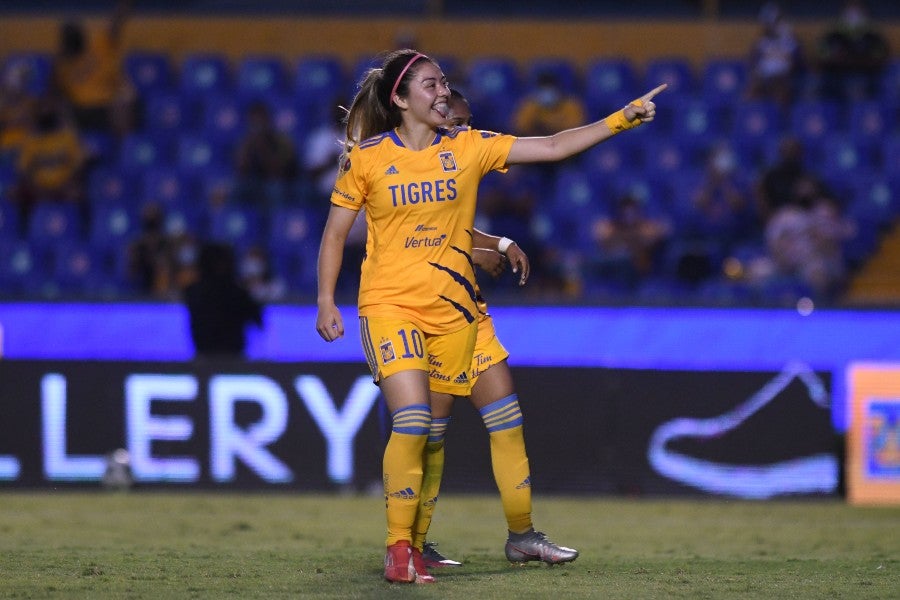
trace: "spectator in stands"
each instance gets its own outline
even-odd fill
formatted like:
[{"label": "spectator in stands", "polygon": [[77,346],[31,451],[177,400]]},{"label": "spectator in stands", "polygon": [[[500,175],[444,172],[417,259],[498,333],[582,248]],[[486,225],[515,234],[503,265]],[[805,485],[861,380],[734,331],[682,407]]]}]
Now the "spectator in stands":
[{"label": "spectator in stands", "polygon": [[[534,89],[522,99],[516,108],[513,117],[513,126],[516,134],[523,137],[552,135],[553,133],[578,126],[586,121],[586,109],[582,100],[577,96],[567,93],[563,88],[556,74],[549,70],[538,74]],[[532,166],[532,170],[537,170],[542,176],[540,193],[547,193],[560,166],[566,163],[546,163]]]},{"label": "spectator in stands", "polygon": [[233,250],[225,244],[208,243],[201,248],[198,262],[199,278],[184,290],[184,299],[189,313],[190,331],[197,358],[240,358],[244,356],[246,345],[246,328],[250,325],[263,326],[262,307],[238,281]]},{"label": "spectator in stands", "polygon": [[322,122],[309,133],[304,145],[301,160],[304,181],[310,189],[308,196],[310,203],[314,206],[321,206],[324,211],[327,206],[338,170],[340,156],[343,148],[342,142],[345,131],[346,108],[344,103],[339,102],[334,105],[331,119]]},{"label": "spectator in stands", "polygon": [[140,230],[136,237],[128,246],[128,275],[139,293],[165,299],[172,285],[170,265],[171,243],[164,230],[164,211],[159,203],[148,203],[143,207],[140,217]]},{"label": "spectator in stands", "polygon": [[775,101],[783,108],[788,107],[794,97],[796,80],[802,68],[802,50],[799,42],[779,5],[775,3],[766,3],[759,12],[759,21],[762,27],[761,35],[752,46],[749,62],[748,95],[753,99],[769,99]]},{"label": "spectator in stands", "polygon": [[296,149],[290,137],[277,129],[274,125],[269,107],[262,101],[255,101],[248,107],[247,132],[238,144],[236,165],[239,176],[237,195],[239,200],[248,204],[260,205],[266,209],[290,203],[294,197],[294,188],[298,173],[298,161]]},{"label": "spectator in stands", "polygon": [[36,99],[28,90],[27,85],[29,74],[25,63],[21,63],[7,70],[0,84],[0,161],[14,163],[24,141],[28,137],[32,122]]},{"label": "spectator in stands", "polygon": [[112,132],[121,136],[132,130],[136,119],[137,94],[122,69],[121,44],[122,30],[131,8],[131,0],[122,0],[118,4],[105,29],[97,30],[90,35],[82,23],[71,21],[65,22],[60,29],[59,49],[55,58],[53,80],[56,89],[72,106],[77,125],[80,130],[92,130]]},{"label": "spectator in stands", "polygon": [[241,259],[239,269],[240,281],[254,299],[261,304],[280,301],[285,298],[286,288],[284,280],[275,273],[270,262],[268,253],[260,246],[254,245],[247,249]]},{"label": "spectator in stands", "polygon": [[60,102],[46,97],[37,105],[32,126],[21,143],[16,165],[16,181],[12,199],[19,204],[23,224],[27,220],[35,203],[41,201],[55,201],[73,203],[83,208],[84,192],[83,169],[86,158],[86,153],[69,118]]},{"label": "spectator in stands", "polygon": [[198,279],[198,265],[199,243],[194,234],[186,229],[176,231],[167,231],[169,238],[169,250],[167,260],[170,277],[168,295],[169,299],[178,299],[186,289]]},{"label": "spectator in stands", "polygon": [[650,216],[645,211],[641,201],[631,194],[625,194],[617,200],[611,216],[598,219],[592,227],[593,236],[600,250],[598,257],[593,262],[592,271],[605,282],[612,282],[629,291],[636,289],[641,280],[653,272],[656,265],[659,252],[671,234],[671,225],[667,220]]},{"label": "spectator in stands", "polygon": [[518,135],[525,136],[540,136],[549,135],[567,128],[575,127],[584,122],[586,110],[582,102],[578,97],[566,93],[554,73],[548,71],[538,74],[535,89],[523,99],[517,108],[514,117],[514,126]]},{"label": "spectator in stands", "polygon": [[823,34],[818,43],[818,64],[821,74],[821,95],[838,100],[859,100],[877,94],[881,75],[890,58],[889,46],[885,37],[876,27],[863,0],[847,0],[837,21]]},{"label": "spectator in stands", "polygon": [[804,149],[801,141],[794,136],[787,136],[780,142],[777,161],[764,169],[758,181],[757,192],[757,211],[764,223],[779,208],[786,205],[808,205],[812,196],[823,187],[818,177],[804,165]]},{"label": "spectator in stands", "polygon": [[852,238],[856,232],[856,224],[842,214],[838,203],[831,195],[818,194],[809,207],[805,208],[795,205],[788,205],[780,207],[766,225],[765,235],[767,255],[753,264],[750,269],[750,281],[764,288],[775,284],[776,288],[793,287],[797,295],[808,294],[824,300],[832,299],[845,283],[846,265],[842,250],[844,242]]},{"label": "spectator in stands", "polygon": [[703,177],[691,197],[684,234],[716,243],[721,247],[750,238],[759,233],[760,227],[758,218],[755,211],[749,182],[745,180],[738,166],[735,152],[729,143],[721,142],[714,145],[710,150]]}]

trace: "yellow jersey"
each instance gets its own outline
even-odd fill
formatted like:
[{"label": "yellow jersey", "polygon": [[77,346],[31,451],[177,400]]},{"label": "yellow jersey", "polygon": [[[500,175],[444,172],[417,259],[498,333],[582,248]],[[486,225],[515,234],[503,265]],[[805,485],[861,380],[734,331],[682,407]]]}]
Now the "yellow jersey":
[{"label": "yellow jersey", "polygon": [[333,204],[354,210],[366,208],[367,232],[366,257],[362,264],[358,307],[360,316],[407,318],[427,333],[442,334],[459,330],[477,319],[474,266],[472,259],[472,239],[478,186],[483,176],[493,170],[503,170],[515,137],[461,127],[439,131],[429,148],[418,151],[407,149],[395,130],[363,141],[351,150],[338,176],[331,198]]}]

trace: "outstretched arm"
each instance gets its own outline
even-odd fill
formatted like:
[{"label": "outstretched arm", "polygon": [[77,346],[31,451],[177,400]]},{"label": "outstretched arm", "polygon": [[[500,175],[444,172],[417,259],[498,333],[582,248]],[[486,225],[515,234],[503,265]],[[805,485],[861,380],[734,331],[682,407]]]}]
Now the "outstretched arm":
[{"label": "outstretched arm", "polygon": [[320,336],[329,342],[343,336],[344,332],[342,317],[335,303],[335,291],[342,262],[344,248],[348,234],[359,212],[337,206],[332,204],[325,227],[320,246],[317,268],[318,287],[316,328]]},{"label": "outstretched arm", "polygon": [[508,155],[507,164],[513,164],[539,162],[556,162],[577,154],[611,137],[617,133],[637,126],[644,122],[652,121],[655,116],[656,108],[652,98],[667,88],[667,84],[663,84],[630,103],[624,108],[599,121],[581,127],[565,130],[550,136],[517,138]]}]

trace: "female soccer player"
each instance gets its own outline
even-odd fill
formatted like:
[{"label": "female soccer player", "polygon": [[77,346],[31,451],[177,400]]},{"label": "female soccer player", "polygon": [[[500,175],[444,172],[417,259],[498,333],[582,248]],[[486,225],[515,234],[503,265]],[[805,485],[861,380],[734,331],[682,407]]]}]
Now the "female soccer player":
[{"label": "female soccer player", "polygon": [[[500,494],[508,529],[505,553],[510,562],[542,561],[553,564],[573,561],[579,556],[576,550],[555,544],[541,532],[535,531],[532,523],[531,480],[523,433],[523,418],[507,360],[509,354],[497,337],[487,306],[476,284],[476,297],[478,301],[478,330],[470,377],[472,391],[469,399],[481,415],[489,434],[493,475]],[[445,557],[426,541],[443,473],[444,455],[444,436],[449,425],[452,403],[437,397],[432,404],[432,426],[426,445],[423,484],[413,546],[422,549],[425,567],[457,566],[461,563]],[[529,272],[528,256],[510,239],[490,236],[475,229],[473,256],[474,263],[495,277],[505,268],[507,260],[519,276],[519,285],[525,285]],[[471,126],[471,110],[466,98],[457,90],[452,90],[448,105],[447,124],[452,127]]]},{"label": "female soccer player", "polygon": [[392,431],[384,450],[383,469],[388,534],[384,576],[389,582],[434,582],[424,567],[420,549],[411,545],[422,485],[424,448],[431,426],[431,399],[470,395],[469,371],[477,332],[477,315],[472,258],[472,239],[478,183],[485,174],[512,164],[563,160],[655,116],[653,97],[666,87],[659,87],[605,119],[546,137],[521,138],[467,129],[444,129],[450,89],[438,63],[416,50],[405,49],[388,53],[380,68],[371,69],[362,80],[347,117],[346,151],[331,199],[332,204],[323,233],[318,262],[317,332],[328,342],[344,334],[343,319],[333,299],[346,238],[358,211],[365,205],[367,225],[366,257],[362,266],[358,305],[362,343],[374,380],[379,384],[392,418]]}]

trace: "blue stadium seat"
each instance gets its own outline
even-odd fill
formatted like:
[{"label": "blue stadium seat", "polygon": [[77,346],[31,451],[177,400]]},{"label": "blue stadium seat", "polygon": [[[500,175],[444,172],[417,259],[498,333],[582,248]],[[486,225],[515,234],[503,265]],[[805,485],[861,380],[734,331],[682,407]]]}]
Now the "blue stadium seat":
[{"label": "blue stadium seat", "polygon": [[783,121],[778,106],[768,101],[748,101],[736,103],[732,115],[730,134],[732,144],[743,165],[752,168],[759,168],[764,164],[766,157],[766,150],[771,140],[780,138],[783,130]]},{"label": "blue stadium seat", "polygon": [[644,93],[638,86],[638,77],[634,67],[630,61],[623,59],[604,58],[591,61],[586,68],[584,82],[584,96],[587,107],[591,113],[606,114],[615,110]]},{"label": "blue stadium seat", "polygon": [[881,86],[879,96],[882,101],[888,102],[888,106],[897,106],[898,101],[900,101],[900,58],[894,58],[889,63],[882,76]]},{"label": "blue stadium seat", "polygon": [[116,251],[126,246],[129,241],[139,230],[139,221],[137,212],[133,206],[122,204],[109,204],[95,208],[91,214],[90,227],[88,235],[88,241],[92,247],[99,252]]},{"label": "blue stadium seat", "polygon": [[144,104],[144,126],[145,130],[159,134],[166,134],[170,137],[182,131],[195,129],[196,123],[193,113],[188,104],[180,94],[170,91],[156,91],[147,93]]},{"label": "blue stadium seat", "polygon": [[470,60],[465,70],[465,92],[470,103],[478,128],[500,131],[508,131],[512,112],[521,92],[521,84],[517,65],[512,59],[488,56]]},{"label": "blue stadium seat", "polygon": [[886,136],[880,143],[881,168],[883,173],[890,174],[900,174],[900,131]]},{"label": "blue stadium seat", "polygon": [[164,207],[163,228],[167,235],[176,237],[185,234],[189,234],[199,238],[207,231],[208,227],[204,205],[199,203],[183,203]]},{"label": "blue stadium seat", "polygon": [[236,175],[233,169],[226,167],[224,168],[212,169],[200,174],[197,180],[198,190],[198,197],[203,205],[213,205],[234,200],[237,189]]},{"label": "blue stadium seat", "polygon": [[211,210],[208,215],[208,237],[213,241],[228,243],[238,249],[244,249],[259,242],[266,233],[261,230],[262,220],[259,211],[253,207],[231,204],[218,207]]},{"label": "blue stadium seat", "polygon": [[38,247],[50,248],[64,242],[80,239],[84,233],[81,218],[77,209],[74,205],[45,201],[39,201],[35,206],[30,216],[27,226],[27,239]]},{"label": "blue stadium seat", "polygon": [[263,100],[271,95],[284,93],[286,89],[285,82],[285,67],[280,58],[273,55],[248,55],[239,59],[237,64],[235,85],[238,96],[244,101]]},{"label": "blue stadium seat", "polygon": [[294,252],[312,243],[318,245],[317,236],[318,230],[321,224],[313,211],[300,207],[280,207],[273,210],[270,216],[268,225],[270,249],[273,250]]},{"label": "blue stadium seat", "polygon": [[0,239],[12,240],[21,238],[20,221],[18,207],[6,200],[0,198]]},{"label": "blue stadium seat", "polygon": [[53,57],[48,53],[33,51],[24,51],[8,54],[5,58],[0,69],[0,76],[4,81],[8,81],[14,71],[18,71],[24,79],[23,83],[28,91],[35,95],[40,96],[49,90],[51,77]]},{"label": "blue stadium seat", "polygon": [[112,166],[100,165],[89,172],[87,183],[88,202],[94,208],[108,204],[132,203],[136,200],[135,196],[138,192],[139,175],[127,175],[121,170]]},{"label": "blue stadium seat", "polygon": [[201,105],[202,132],[204,136],[222,144],[231,145],[241,136],[245,129],[246,122],[244,105],[232,94],[214,94],[205,98]]},{"label": "blue stadium seat", "polygon": [[87,159],[90,164],[109,164],[114,161],[118,150],[118,145],[117,141],[112,134],[101,131],[79,131],[79,137],[80,141],[87,155]]},{"label": "blue stadium seat", "polygon": [[305,55],[297,61],[293,74],[293,90],[299,111],[312,119],[327,118],[331,113],[331,106],[339,102],[349,104],[355,94],[356,80],[347,84],[343,64],[338,56],[327,54]]},{"label": "blue stadium seat", "polygon": [[277,270],[281,273],[292,288],[309,291],[314,287],[316,280],[315,272],[319,241],[318,237],[322,224],[317,215],[312,211],[299,207],[281,207],[272,211],[269,220],[268,249]]},{"label": "blue stadium seat", "polygon": [[148,169],[141,178],[141,204],[148,202],[156,202],[164,206],[169,206],[196,201],[196,188],[191,170],[181,169],[174,167],[163,167],[159,168]]},{"label": "blue stadium seat", "polygon": [[30,295],[38,293],[49,278],[42,255],[34,250],[28,241],[8,239],[4,237],[0,239],[0,295]]},{"label": "blue stadium seat", "polygon": [[843,184],[853,179],[858,179],[875,170],[874,159],[871,146],[859,142],[854,136],[840,133],[834,133],[825,137],[817,144],[818,148],[816,170],[826,180],[835,184]]},{"label": "blue stadium seat", "polygon": [[704,100],[685,97],[675,98],[668,106],[672,109],[663,114],[673,116],[671,124],[661,123],[662,126],[671,131],[671,135],[680,139],[687,141],[708,140],[712,138],[721,136],[725,128],[725,122],[724,109],[711,105]]},{"label": "blue stadium seat", "polygon": [[886,105],[879,101],[863,101],[852,103],[847,112],[848,132],[860,145],[864,146],[879,166],[883,165],[885,157],[882,153],[882,143],[895,129],[897,122],[897,110],[896,105]]},{"label": "blue stadium seat", "polygon": [[119,151],[118,166],[127,174],[131,175],[140,173],[148,169],[171,163],[171,151],[163,137],[147,133],[134,133],[126,136],[121,142]]},{"label": "blue stadium seat", "polygon": [[550,240],[554,243],[570,249],[583,248],[587,245],[592,245],[589,226],[596,218],[609,212],[605,186],[600,186],[593,176],[581,169],[573,168],[564,168],[557,174],[549,204],[545,207],[541,207],[541,211],[552,220],[555,236]]},{"label": "blue stadium seat", "polygon": [[817,100],[801,100],[792,105],[788,122],[789,129],[805,143],[818,142],[829,134],[841,131],[843,127],[840,118],[839,105],[833,102]]},{"label": "blue stadium seat", "polygon": [[860,229],[872,225],[877,230],[881,230],[895,220],[900,213],[900,186],[897,181],[881,174],[873,173],[868,175],[857,175],[850,180],[852,197],[846,211],[849,215],[857,220]]},{"label": "blue stadium seat", "polygon": [[535,89],[540,76],[545,73],[553,75],[563,90],[570,94],[581,95],[583,91],[578,69],[570,60],[563,58],[542,57],[533,59],[525,65],[524,84],[527,89]]},{"label": "blue stadium seat", "polygon": [[693,94],[696,88],[695,76],[691,65],[687,59],[678,57],[658,57],[648,61],[643,75],[644,89],[633,96],[637,97],[664,83],[669,85],[666,91],[667,98],[679,95],[688,95]]},{"label": "blue stadium seat", "polygon": [[625,170],[610,178],[604,185],[611,187],[612,197],[609,203],[613,206],[621,197],[630,196],[641,202],[645,214],[656,217],[665,217],[668,210],[669,194],[665,186],[659,181],[638,170]]},{"label": "blue stadium seat", "polygon": [[124,60],[125,71],[129,79],[141,95],[173,90],[176,76],[174,67],[168,53],[145,50],[143,51],[134,51],[127,54]]},{"label": "blue stadium seat", "polygon": [[591,148],[584,153],[580,160],[585,169],[602,179],[626,169],[641,169],[643,165],[643,156],[639,149],[639,145],[634,136],[617,136],[615,140],[608,143],[601,143]]},{"label": "blue stadium seat", "polygon": [[54,283],[63,295],[76,294],[80,296],[103,296],[111,293],[109,285],[110,277],[106,275],[105,262],[102,254],[87,244],[80,242],[73,242],[59,245],[52,253],[51,260]]},{"label": "blue stadium seat", "polygon": [[226,158],[230,156],[231,147],[219,141],[214,141],[205,135],[188,133],[178,138],[176,145],[176,166],[184,174],[190,174],[201,179],[207,173],[220,170],[230,164]]},{"label": "blue stadium seat", "polygon": [[739,100],[745,90],[747,81],[747,66],[745,61],[738,59],[712,59],[705,62],[701,79],[702,95],[705,101],[715,106],[720,106],[733,103]]},{"label": "blue stadium seat", "polygon": [[181,64],[180,89],[187,99],[196,99],[212,93],[223,93],[230,92],[233,86],[230,63],[224,55],[215,53],[200,53],[188,55]]},{"label": "blue stadium seat", "polygon": [[[678,137],[672,136],[655,137],[651,136],[652,141],[646,141],[638,147],[643,156],[644,170],[651,176],[658,179],[676,175],[686,170],[698,168],[702,163],[702,155],[698,153],[699,148]],[[643,135],[643,131],[637,135]]]},{"label": "blue stadium seat", "polygon": [[272,121],[276,129],[294,139],[303,137],[314,121],[305,113],[301,109],[294,97],[290,95],[281,94],[271,96],[265,100],[270,110]]}]

